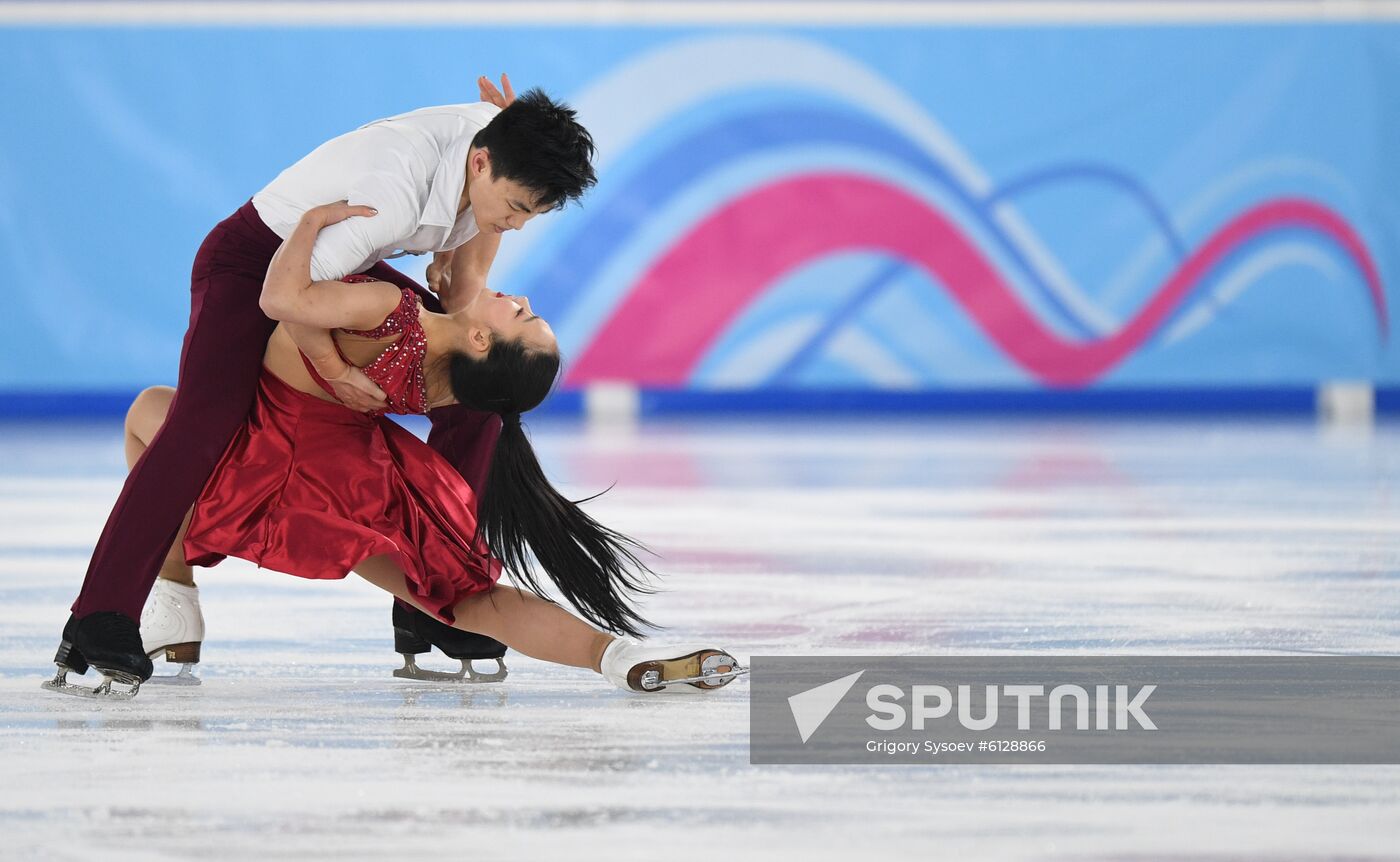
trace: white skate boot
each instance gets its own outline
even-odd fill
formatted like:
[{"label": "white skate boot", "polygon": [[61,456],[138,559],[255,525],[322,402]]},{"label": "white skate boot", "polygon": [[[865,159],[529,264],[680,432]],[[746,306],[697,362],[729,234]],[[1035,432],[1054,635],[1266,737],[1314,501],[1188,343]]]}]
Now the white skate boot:
[{"label": "white skate boot", "polygon": [[182,666],[177,674],[170,676],[154,676],[147,682],[186,685],[198,685],[202,681],[192,674],[193,665],[199,662],[201,645],[205,631],[204,621],[200,608],[197,587],[184,585],[165,579],[157,579],[148,602],[142,614],[140,629],[143,645],[147,655],[152,658],[163,652],[167,662],[180,662]]},{"label": "white skate boot", "polygon": [[654,692],[686,684],[702,689],[713,689],[721,687],[749,671],[724,651],[697,645],[650,645],[628,638],[617,638],[605,649],[601,661],[601,672],[611,683],[627,691]]}]

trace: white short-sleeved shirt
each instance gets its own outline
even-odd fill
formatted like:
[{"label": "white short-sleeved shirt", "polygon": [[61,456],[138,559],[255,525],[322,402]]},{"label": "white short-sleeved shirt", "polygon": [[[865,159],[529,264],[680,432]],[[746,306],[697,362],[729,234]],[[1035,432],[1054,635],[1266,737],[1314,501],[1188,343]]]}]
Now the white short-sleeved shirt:
[{"label": "white short-sleeved shirt", "polygon": [[421,253],[451,250],[470,240],[478,231],[470,207],[459,216],[456,212],[466,180],[466,160],[473,138],[501,109],[485,102],[425,108],[374,122],[325,143],[284,171],[251,199],[264,224],[284,239],[291,235],[303,214],[312,207],[340,200],[376,208],[379,214],[371,218],[352,218],[321,231],[313,250],[311,268],[315,280],[335,280],[367,269],[377,262],[404,253]]}]

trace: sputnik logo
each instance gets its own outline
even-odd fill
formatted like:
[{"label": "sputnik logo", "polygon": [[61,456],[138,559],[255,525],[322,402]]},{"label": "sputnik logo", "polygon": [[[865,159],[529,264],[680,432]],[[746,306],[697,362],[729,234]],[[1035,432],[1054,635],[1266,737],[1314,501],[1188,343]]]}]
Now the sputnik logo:
[{"label": "sputnik logo", "polygon": [[866,671],[863,670],[793,695],[787,699],[802,741],[804,745],[826,720],[837,705]]}]

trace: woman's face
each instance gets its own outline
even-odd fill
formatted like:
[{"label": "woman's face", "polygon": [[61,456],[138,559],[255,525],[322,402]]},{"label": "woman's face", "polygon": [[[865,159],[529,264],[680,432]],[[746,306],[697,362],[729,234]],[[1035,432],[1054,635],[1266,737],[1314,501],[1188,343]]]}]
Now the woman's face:
[{"label": "woman's face", "polygon": [[467,308],[467,313],[473,327],[478,330],[484,330],[488,335],[484,346],[488,349],[490,341],[497,338],[510,341],[521,340],[537,349],[553,351],[557,349],[557,340],[548,323],[531,310],[528,299],[522,296],[514,296],[488,289],[482,289]]}]

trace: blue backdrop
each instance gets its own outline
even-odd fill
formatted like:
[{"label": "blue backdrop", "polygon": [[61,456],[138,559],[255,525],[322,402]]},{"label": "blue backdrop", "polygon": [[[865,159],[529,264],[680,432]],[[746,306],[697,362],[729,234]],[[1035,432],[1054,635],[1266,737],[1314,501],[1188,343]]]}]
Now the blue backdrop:
[{"label": "blue backdrop", "polygon": [[282,169],[325,139],[382,115],[475,97],[475,75],[508,71],[518,86],[539,85],[574,104],[600,144],[600,185],[581,206],[537,219],[502,245],[494,286],[528,294],[560,335],[571,385],[622,378],[656,390],[795,391],[1091,390],[1118,387],[1295,387],[1340,377],[1400,385],[1400,350],[1391,331],[1400,273],[1400,66],[1400,27],[1381,23],[1159,27],[621,28],[0,28],[0,242],[10,263],[4,290],[10,345],[0,366],[0,389],[14,393],[123,392],[174,378],[188,304],[188,267],[205,233]]}]

